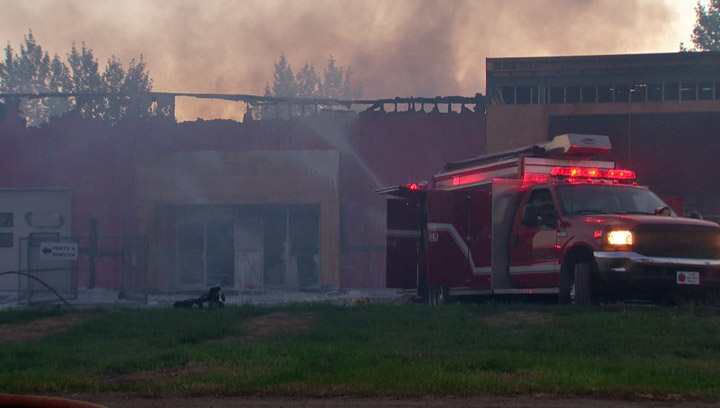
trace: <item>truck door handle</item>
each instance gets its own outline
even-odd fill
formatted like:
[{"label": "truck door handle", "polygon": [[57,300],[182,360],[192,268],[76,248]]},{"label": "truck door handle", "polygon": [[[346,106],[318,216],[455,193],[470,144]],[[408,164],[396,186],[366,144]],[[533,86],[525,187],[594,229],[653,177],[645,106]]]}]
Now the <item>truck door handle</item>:
[{"label": "truck door handle", "polygon": [[514,239],[514,243],[515,247],[518,247],[519,245],[519,234],[516,234]]}]

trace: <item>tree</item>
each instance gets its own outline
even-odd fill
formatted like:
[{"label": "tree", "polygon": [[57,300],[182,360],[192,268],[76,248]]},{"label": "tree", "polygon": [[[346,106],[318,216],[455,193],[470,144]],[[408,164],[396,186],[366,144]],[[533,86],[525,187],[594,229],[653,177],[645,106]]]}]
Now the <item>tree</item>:
[{"label": "tree", "polygon": [[331,54],[328,59],[327,65],[323,72],[323,79],[321,80],[313,64],[306,62],[302,69],[295,76],[284,53],[281,53],[279,60],[274,63],[272,88],[268,82],[265,88],[265,96],[270,96],[292,98],[298,97],[303,98],[355,99],[360,98],[362,93],[361,86],[354,86],[351,80],[353,69],[339,66]]},{"label": "tree", "polygon": [[20,48],[20,54],[15,54],[9,42],[5,49],[5,61],[0,63],[0,93],[71,93],[82,94],[71,98],[26,98],[21,101],[21,111],[25,116],[28,126],[39,126],[53,116],[58,116],[73,108],[78,109],[83,117],[115,124],[124,120],[167,114],[153,109],[152,100],[140,94],[151,92],[152,82],[141,54],[139,60],[132,59],[126,72],[120,61],[114,56],[108,60],[104,72],[100,74],[98,61],[94,56],[92,50],[83,43],[79,49],[74,41],[67,57],[67,66],[56,54],[51,60],[47,52],[43,51],[30,30]]},{"label": "tree", "polygon": [[273,96],[287,98],[317,98],[340,99],[359,99],[362,95],[362,87],[354,85],[352,81],[352,69],[339,66],[332,55],[328,58],[327,65],[323,71],[323,78],[321,79],[313,63],[306,62],[302,69],[295,76],[284,52],[280,54],[280,58],[275,63],[272,88],[268,82],[265,86],[265,96]]},{"label": "tree", "polygon": [[[328,60],[327,65],[323,72],[323,79],[321,79],[313,64],[306,62],[302,69],[295,76],[284,53],[281,53],[279,60],[274,63],[272,88],[268,82],[265,88],[264,96],[270,96],[288,98],[322,98],[351,100],[360,98],[362,94],[362,86],[354,86],[351,80],[352,72],[350,66],[346,69],[338,65],[331,54]],[[289,111],[279,111],[275,105],[272,109],[268,106],[262,106],[258,112],[261,117],[277,117],[281,115],[288,116],[285,112],[289,112],[293,115],[298,114],[300,110],[293,106]]]},{"label": "tree", "polygon": [[[20,48],[20,54],[14,54],[9,42],[5,49],[5,61],[0,64],[0,93],[54,93],[69,92],[71,87],[70,76],[66,66],[62,63],[57,55],[50,59],[49,54],[37,43],[33,34],[30,30]],[[20,112],[25,118],[28,126],[38,126],[44,122],[50,117],[59,115],[67,111],[71,105],[70,101],[65,98],[23,98],[20,102]]]},{"label": "tree", "polygon": [[301,98],[316,98],[320,96],[322,84],[313,64],[305,63],[304,67],[297,73],[296,80],[297,96]]},{"label": "tree", "polygon": [[134,118],[147,118],[161,113],[152,110],[153,102],[148,98],[141,95],[151,92],[153,80],[151,79],[147,70],[147,66],[141,53],[137,62],[134,58],[130,61],[121,89],[121,93],[127,95],[124,100],[125,114],[125,119]]},{"label": "tree", "polygon": [[292,69],[285,56],[284,53],[281,53],[279,61],[275,62],[275,70],[273,74],[273,79],[272,96],[287,97],[291,98],[296,96],[297,92],[297,84]]},{"label": "tree", "polygon": [[682,51],[720,51],[720,0],[710,0],[710,4],[707,7],[699,2],[695,8],[696,14],[696,23],[691,37],[695,48],[687,50],[681,42],[680,47]]},{"label": "tree", "polygon": [[[72,92],[83,94],[95,94],[104,92],[105,88],[99,70],[98,60],[94,57],[92,50],[82,43],[82,47],[80,52],[78,52],[75,42],[72,43],[71,53],[67,55],[68,61],[72,75]],[[100,118],[103,104],[97,96],[89,95],[87,96],[75,96],[76,105],[83,117],[90,118]]]},{"label": "tree", "polygon": [[146,65],[141,54],[139,61],[132,59],[126,72],[123,68],[122,63],[113,55],[108,61],[102,77],[104,84],[104,92],[110,95],[103,99],[104,104],[99,114],[104,122],[115,123],[133,118],[147,118],[157,113],[152,110],[152,101],[148,98],[141,95],[150,92],[152,87],[152,80],[146,70]]},{"label": "tree", "polygon": [[349,66],[345,73],[345,78],[343,82],[341,99],[349,100],[360,99],[362,95],[362,86],[360,85],[354,86],[351,80],[352,70]]},{"label": "tree", "polygon": [[342,96],[343,73],[343,67],[337,65],[332,55],[330,55],[327,65],[324,71],[324,79],[322,85],[322,93],[323,97],[328,98],[338,99]]}]

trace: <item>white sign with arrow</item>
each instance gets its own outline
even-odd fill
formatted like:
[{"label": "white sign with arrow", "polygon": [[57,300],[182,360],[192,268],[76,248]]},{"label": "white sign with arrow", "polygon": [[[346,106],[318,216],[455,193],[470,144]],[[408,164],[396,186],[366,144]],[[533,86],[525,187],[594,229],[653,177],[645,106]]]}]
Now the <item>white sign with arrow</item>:
[{"label": "white sign with arrow", "polygon": [[77,260],[78,254],[78,243],[45,242],[40,244],[40,259],[51,260]]}]

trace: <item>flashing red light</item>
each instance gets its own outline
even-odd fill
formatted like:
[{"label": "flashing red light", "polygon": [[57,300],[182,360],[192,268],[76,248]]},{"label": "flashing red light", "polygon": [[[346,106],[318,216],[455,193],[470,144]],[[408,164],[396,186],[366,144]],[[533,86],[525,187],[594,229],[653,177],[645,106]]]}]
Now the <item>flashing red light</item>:
[{"label": "flashing red light", "polygon": [[617,169],[609,170],[601,170],[594,168],[566,167],[556,167],[551,170],[551,176],[579,177],[596,178],[605,178],[617,180],[620,179],[626,180],[635,179],[635,172],[628,170],[621,170]]},{"label": "flashing red light", "polygon": [[636,178],[635,171],[614,169],[615,170],[608,170],[607,172],[607,176],[608,178],[619,179],[634,179]]},{"label": "flashing red light", "polygon": [[572,170],[574,169],[570,168],[566,168],[556,167],[551,170],[551,176],[572,176],[574,175]]},{"label": "flashing red light", "polygon": [[602,230],[595,230],[593,236],[596,240],[597,239],[602,237]]},{"label": "flashing red light", "polygon": [[407,188],[411,191],[417,191],[418,189],[418,185],[415,183],[411,183],[407,185]]},{"label": "flashing red light", "polygon": [[599,170],[592,168],[565,167],[564,167],[556,167],[551,170],[551,176],[583,177],[599,177]]}]

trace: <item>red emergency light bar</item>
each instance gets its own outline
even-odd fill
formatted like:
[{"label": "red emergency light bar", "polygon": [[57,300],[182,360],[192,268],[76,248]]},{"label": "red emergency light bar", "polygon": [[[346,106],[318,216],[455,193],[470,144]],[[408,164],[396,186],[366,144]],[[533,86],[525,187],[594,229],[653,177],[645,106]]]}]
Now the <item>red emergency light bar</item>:
[{"label": "red emergency light bar", "polygon": [[423,191],[427,189],[428,183],[424,180],[417,183],[410,183],[405,186],[409,191]]},{"label": "red emergency light bar", "polygon": [[619,179],[628,180],[636,178],[635,172],[628,170],[610,169],[612,170],[602,170],[595,168],[565,167],[556,167],[551,170],[551,176],[581,177],[594,178]]}]

